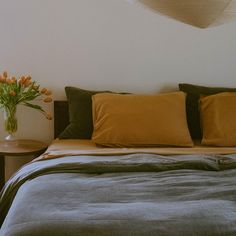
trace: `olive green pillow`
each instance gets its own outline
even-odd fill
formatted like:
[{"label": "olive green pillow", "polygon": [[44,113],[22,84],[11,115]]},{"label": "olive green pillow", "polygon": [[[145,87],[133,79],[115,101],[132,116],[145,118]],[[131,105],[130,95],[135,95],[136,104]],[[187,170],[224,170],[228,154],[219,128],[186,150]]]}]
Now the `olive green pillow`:
[{"label": "olive green pillow", "polygon": [[65,90],[68,102],[69,112],[69,124],[65,129],[59,136],[60,139],[91,139],[92,134],[93,130],[92,109],[92,96],[98,93],[106,92],[110,92],[108,91],[91,91],[73,87],[65,87]]},{"label": "olive green pillow", "polygon": [[186,101],[186,109],[188,125],[192,139],[201,139],[202,137],[200,125],[200,115],[198,105],[199,99],[201,95],[211,95],[224,92],[236,92],[236,88],[213,87],[209,87],[201,86],[190,84],[181,83],[180,85],[179,83],[179,89],[187,94]]}]

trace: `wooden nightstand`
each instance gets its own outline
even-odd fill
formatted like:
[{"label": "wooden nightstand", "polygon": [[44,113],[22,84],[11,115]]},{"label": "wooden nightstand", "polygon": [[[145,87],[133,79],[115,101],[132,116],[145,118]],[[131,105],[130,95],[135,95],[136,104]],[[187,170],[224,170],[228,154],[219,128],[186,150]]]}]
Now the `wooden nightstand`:
[{"label": "wooden nightstand", "polygon": [[36,157],[43,153],[47,148],[47,144],[44,143],[39,141],[33,140],[17,140],[15,141],[0,141],[0,190],[1,190],[5,183],[5,157],[8,156],[22,156],[31,155],[34,157]]}]

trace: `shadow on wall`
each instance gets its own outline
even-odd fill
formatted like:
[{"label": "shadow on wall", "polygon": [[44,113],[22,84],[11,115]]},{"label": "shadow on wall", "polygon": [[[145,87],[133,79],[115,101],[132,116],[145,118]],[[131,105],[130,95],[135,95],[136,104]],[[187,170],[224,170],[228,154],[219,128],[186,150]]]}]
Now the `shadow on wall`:
[{"label": "shadow on wall", "polygon": [[224,24],[224,23],[236,20],[236,0],[127,0],[130,2],[137,2],[146,6],[153,10],[182,22],[201,28],[206,28],[210,26],[214,26]]}]

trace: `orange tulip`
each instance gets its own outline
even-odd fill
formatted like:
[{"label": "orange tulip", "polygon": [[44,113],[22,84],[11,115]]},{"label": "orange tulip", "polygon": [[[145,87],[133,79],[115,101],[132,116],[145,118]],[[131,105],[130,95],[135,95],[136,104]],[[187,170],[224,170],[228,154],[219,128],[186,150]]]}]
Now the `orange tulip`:
[{"label": "orange tulip", "polygon": [[42,94],[45,94],[47,91],[46,87],[45,89],[44,87],[41,91]]},{"label": "orange tulip", "polygon": [[2,75],[0,75],[0,82],[3,83],[5,82],[5,78],[2,77]]},{"label": "orange tulip", "polygon": [[21,78],[19,80],[19,84],[24,85],[24,84],[26,80],[25,76],[21,76]]},{"label": "orange tulip", "polygon": [[8,74],[5,70],[3,73],[3,77],[6,78],[8,77]]},{"label": "orange tulip", "polygon": [[47,90],[44,94],[48,96],[53,94],[52,93],[50,90],[49,90]]},{"label": "orange tulip", "polygon": [[11,91],[10,90],[9,95],[14,97],[15,95],[16,97],[16,92],[15,91]]},{"label": "orange tulip", "polygon": [[1,83],[5,83],[6,82],[6,78],[5,78],[1,76],[0,81]]},{"label": "orange tulip", "polygon": [[32,79],[31,76],[28,75],[26,78],[27,80],[31,80]]},{"label": "orange tulip", "polygon": [[46,118],[49,120],[52,120],[52,118],[51,114],[46,114]]},{"label": "orange tulip", "polygon": [[17,80],[16,77],[13,76],[11,79],[13,83],[16,83]]},{"label": "orange tulip", "polygon": [[6,79],[6,83],[9,85],[11,85],[13,83],[11,79]]},{"label": "orange tulip", "polygon": [[50,97],[46,97],[43,101],[46,103],[52,102],[52,98]]},{"label": "orange tulip", "polygon": [[32,84],[32,83],[28,77],[27,77],[24,82],[24,86],[27,87],[31,84]]}]

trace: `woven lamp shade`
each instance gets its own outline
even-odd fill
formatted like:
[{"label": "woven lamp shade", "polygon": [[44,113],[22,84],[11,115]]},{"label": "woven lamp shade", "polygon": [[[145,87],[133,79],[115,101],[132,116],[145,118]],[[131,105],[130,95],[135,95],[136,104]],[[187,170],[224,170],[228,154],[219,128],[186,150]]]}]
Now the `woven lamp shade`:
[{"label": "woven lamp shade", "polygon": [[236,0],[135,0],[132,2],[136,1],[147,6],[160,13],[185,23],[196,26],[201,28],[205,28],[211,25],[217,24],[221,24],[225,22],[236,18]]}]

